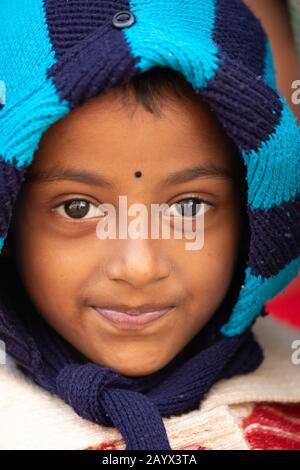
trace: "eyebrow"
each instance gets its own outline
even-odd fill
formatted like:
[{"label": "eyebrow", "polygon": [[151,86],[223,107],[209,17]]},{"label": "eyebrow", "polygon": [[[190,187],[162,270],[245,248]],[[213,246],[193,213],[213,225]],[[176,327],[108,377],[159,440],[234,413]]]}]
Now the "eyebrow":
[{"label": "eyebrow", "polygon": [[[26,180],[32,182],[45,182],[68,181],[73,181],[81,183],[103,187],[110,189],[115,188],[115,184],[104,177],[103,175],[92,173],[82,169],[57,169],[45,171],[33,171],[27,175]],[[169,175],[159,184],[163,186],[170,186],[191,181],[198,178],[205,178],[209,177],[233,180],[234,179],[234,175],[231,169],[216,166],[216,165],[212,163],[206,166],[199,165],[174,172]]]},{"label": "eyebrow", "polygon": [[105,187],[109,188],[113,188],[115,185],[104,177],[104,176],[89,172],[83,169],[65,169],[56,169],[45,171],[33,171],[27,175],[26,181],[35,182],[44,182],[69,181],[73,181],[86,184]]},{"label": "eyebrow", "polygon": [[162,184],[168,186],[188,182],[198,178],[211,178],[209,177],[224,179],[234,180],[234,174],[230,168],[220,167],[216,166],[213,162],[207,166],[199,165],[181,170],[177,172],[172,173],[164,180]]}]

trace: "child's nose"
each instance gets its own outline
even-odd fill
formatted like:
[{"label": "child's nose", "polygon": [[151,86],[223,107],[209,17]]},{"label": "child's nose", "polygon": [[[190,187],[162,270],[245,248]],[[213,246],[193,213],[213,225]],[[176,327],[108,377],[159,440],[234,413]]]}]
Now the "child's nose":
[{"label": "child's nose", "polygon": [[122,280],[137,288],[141,288],[168,277],[171,272],[171,263],[166,256],[159,252],[157,246],[154,247],[150,239],[129,239],[120,241],[117,248],[107,262],[105,268],[106,275],[111,280]]}]

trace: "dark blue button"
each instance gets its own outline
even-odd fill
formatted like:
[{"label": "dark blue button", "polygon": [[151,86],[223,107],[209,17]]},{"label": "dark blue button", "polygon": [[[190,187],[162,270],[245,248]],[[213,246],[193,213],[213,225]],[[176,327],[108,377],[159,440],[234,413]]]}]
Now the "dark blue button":
[{"label": "dark blue button", "polygon": [[129,11],[121,11],[119,12],[118,12],[113,16],[112,21],[113,26],[119,29],[125,28],[130,26],[135,23],[135,16]]}]

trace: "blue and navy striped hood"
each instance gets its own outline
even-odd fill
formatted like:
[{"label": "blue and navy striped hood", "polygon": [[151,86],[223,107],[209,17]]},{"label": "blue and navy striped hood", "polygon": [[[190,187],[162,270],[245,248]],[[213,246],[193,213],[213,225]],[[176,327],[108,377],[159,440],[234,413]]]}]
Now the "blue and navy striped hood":
[{"label": "blue and navy striped hood", "polygon": [[[34,0],[2,0],[0,15],[0,78],[3,94],[0,106],[0,248],[2,248],[8,232],[15,202],[42,135],[49,126],[92,97],[105,93],[110,89],[155,66],[169,67],[178,71],[191,83],[196,93],[207,102],[239,149],[247,168],[247,208],[251,233],[244,282],[228,322],[221,328],[225,336],[234,336],[245,331],[262,312],[265,302],[284,289],[297,274],[300,264],[300,135],[296,120],[276,88],[270,45],[260,24],[241,0],[92,0],[88,1]],[[126,25],[126,14],[116,15],[123,11],[132,12],[134,21]]]}]

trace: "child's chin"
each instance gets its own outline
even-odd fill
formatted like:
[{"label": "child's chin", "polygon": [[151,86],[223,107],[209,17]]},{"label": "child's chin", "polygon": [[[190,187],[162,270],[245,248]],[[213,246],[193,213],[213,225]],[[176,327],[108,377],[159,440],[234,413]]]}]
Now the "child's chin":
[{"label": "child's chin", "polygon": [[[100,366],[110,368],[122,375],[133,377],[137,377],[142,376],[149,375],[158,371],[165,366],[165,362],[160,358],[158,358],[155,364],[147,364],[147,357],[143,361],[143,357],[141,353],[133,355],[135,357],[126,356],[126,360],[123,361],[119,360],[114,361],[111,357],[109,361],[96,361]],[[140,358],[137,361],[137,355]]]}]

